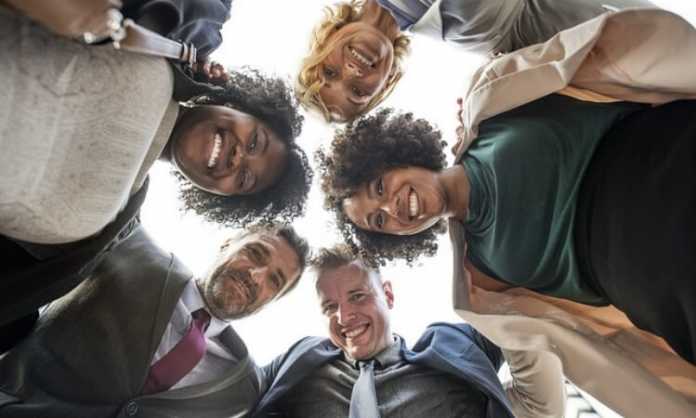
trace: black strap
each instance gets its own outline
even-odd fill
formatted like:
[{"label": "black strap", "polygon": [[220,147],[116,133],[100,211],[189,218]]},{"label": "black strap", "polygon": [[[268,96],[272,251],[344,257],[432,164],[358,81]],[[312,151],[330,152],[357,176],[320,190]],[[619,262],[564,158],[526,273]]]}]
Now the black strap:
[{"label": "black strap", "polygon": [[126,207],[118,214],[117,218],[103,229],[98,235],[73,243],[57,245],[42,245],[17,242],[0,235],[1,247],[14,246],[23,250],[25,254],[39,254],[47,258],[24,257],[20,260],[4,259],[6,270],[2,272],[0,280],[0,326],[27,315],[49,302],[64,295],[88,277],[108,251],[128,236],[139,222],[138,214],[146,196],[149,180],[147,178],[139,191],[130,198]]}]

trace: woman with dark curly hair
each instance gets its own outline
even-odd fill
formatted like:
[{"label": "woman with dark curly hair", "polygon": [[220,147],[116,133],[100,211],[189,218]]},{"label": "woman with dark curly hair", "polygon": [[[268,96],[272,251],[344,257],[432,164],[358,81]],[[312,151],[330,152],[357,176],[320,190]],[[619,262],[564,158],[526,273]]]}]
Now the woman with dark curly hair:
[{"label": "woman with dark curly hair", "polygon": [[[629,102],[593,103],[553,94],[483,121],[476,140],[455,166],[445,168],[443,146],[439,133],[423,120],[385,110],[359,120],[336,134],[330,154],[320,156],[326,204],[337,213],[340,228],[350,244],[375,262],[396,258],[415,259],[418,255],[434,253],[437,227],[445,219],[465,230],[468,247],[466,266],[472,273],[474,282],[491,291],[522,287],[547,295],[596,306],[611,304],[623,310],[635,324],[666,339],[681,356],[693,363],[696,332],[696,286],[691,279],[696,272],[693,214],[696,210],[694,190],[696,143],[696,101],[682,101],[651,109]],[[608,234],[626,236],[616,249]],[[637,254],[651,254],[649,259],[636,261]],[[661,276],[661,285],[654,284],[656,275]],[[664,140],[651,141],[658,133]],[[644,224],[649,216],[654,226]],[[603,225],[604,234],[595,225]],[[624,273],[616,274],[619,265]]]},{"label": "woman with dark curly hair", "polygon": [[301,131],[303,119],[285,82],[278,78],[267,78],[254,71],[232,73],[224,89],[194,99],[181,107],[182,111],[161,157],[173,163],[185,208],[203,216],[207,220],[227,225],[240,227],[252,222],[280,220],[288,223],[302,213],[312,179],[312,172],[305,153],[295,142]]}]

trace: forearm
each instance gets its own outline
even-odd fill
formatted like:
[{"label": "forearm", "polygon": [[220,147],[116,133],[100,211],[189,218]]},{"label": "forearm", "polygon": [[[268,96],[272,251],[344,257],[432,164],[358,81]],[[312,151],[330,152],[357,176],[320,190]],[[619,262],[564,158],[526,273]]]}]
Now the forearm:
[{"label": "forearm", "polygon": [[519,418],[545,418],[564,418],[565,410],[566,396],[562,365],[560,359],[552,353],[543,351],[519,351],[503,350],[503,354],[509,366],[513,381],[506,383],[505,389],[515,414]]}]

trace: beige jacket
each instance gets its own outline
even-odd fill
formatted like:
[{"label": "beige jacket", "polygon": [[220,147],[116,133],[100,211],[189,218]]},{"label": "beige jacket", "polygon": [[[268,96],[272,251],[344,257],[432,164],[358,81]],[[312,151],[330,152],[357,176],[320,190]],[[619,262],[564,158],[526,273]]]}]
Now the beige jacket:
[{"label": "beige jacket", "polygon": [[481,121],[552,93],[561,91],[570,85],[576,88],[590,90],[598,97],[607,96],[622,100],[659,104],[681,99],[696,98],[696,30],[684,19],[670,12],[658,9],[631,9],[614,13],[607,13],[584,23],[561,32],[545,43],[533,45],[498,58],[483,66],[477,71],[466,94],[460,115],[463,127],[458,133],[459,141],[454,150],[458,158],[477,136],[477,127]]},{"label": "beige jacket", "polygon": [[554,373],[559,367],[567,379],[625,417],[696,417],[696,367],[675,355],[662,339],[634,327],[625,315],[612,306],[600,308],[542,295],[522,288],[515,288],[502,292],[487,291],[472,284],[471,277],[464,269],[464,229],[458,221],[450,221],[450,233],[453,249],[453,302],[456,313],[496,344],[506,353],[515,353],[519,356],[526,351],[525,374],[517,373],[515,390],[507,393],[512,399],[516,414],[521,417],[560,416],[564,392]]},{"label": "beige jacket", "polygon": [[[454,307],[458,314],[506,351],[535,353],[539,361],[527,371],[530,377],[541,370],[560,367],[571,381],[625,417],[696,417],[696,367],[676,356],[662,339],[637,329],[623,313],[613,307],[598,308],[542,295],[518,287],[501,293],[487,291],[473,285],[463,266],[465,246],[463,228],[459,222],[450,221],[450,230],[454,254]],[[531,46],[501,57],[480,68],[465,96],[461,115],[463,126],[458,133],[460,140],[454,150],[458,160],[477,135],[477,126],[481,121],[549,94],[573,89],[600,101],[615,99],[657,104],[685,98],[696,98],[696,30],[681,17],[666,11],[654,9],[637,9],[606,14],[560,33],[544,43]],[[522,388],[524,409],[519,415],[550,415],[562,392],[551,379],[547,385],[537,384]]]}]

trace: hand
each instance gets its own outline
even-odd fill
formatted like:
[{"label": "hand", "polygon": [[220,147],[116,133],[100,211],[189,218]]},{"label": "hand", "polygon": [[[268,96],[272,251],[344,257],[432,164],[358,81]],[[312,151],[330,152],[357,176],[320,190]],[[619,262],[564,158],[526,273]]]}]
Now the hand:
[{"label": "hand", "polygon": [[229,74],[225,69],[223,65],[217,62],[206,59],[206,61],[195,63],[193,67],[194,75],[196,79],[215,85],[224,86],[229,79]]},{"label": "hand", "polygon": [[463,116],[463,98],[459,97],[457,101],[458,108],[456,117],[458,122],[458,125],[455,131],[456,135],[457,141],[452,147],[451,152],[456,155],[459,144],[463,139],[465,134],[465,130]]}]

